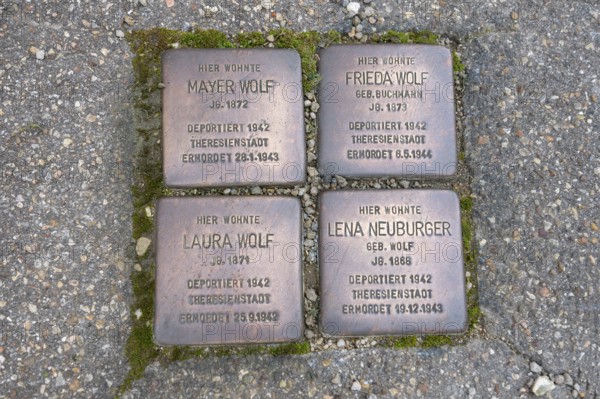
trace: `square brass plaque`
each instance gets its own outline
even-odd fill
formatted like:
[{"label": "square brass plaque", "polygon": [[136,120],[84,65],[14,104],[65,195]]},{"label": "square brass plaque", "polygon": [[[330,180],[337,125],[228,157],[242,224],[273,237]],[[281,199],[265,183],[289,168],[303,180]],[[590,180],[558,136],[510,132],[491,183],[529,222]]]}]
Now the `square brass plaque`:
[{"label": "square brass plaque", "polygon": [[301,234],[301,208],[299,199],[288,197],[182,197],[160,199],[157,205],[156,224],[156,281],[154,337],[159,345],[204,345],[274,343],[297,340],[303,336],[303,298]]},{"label": "square brass plaque", "polygon": [[459,204],[457,195],[453,191],[437,190],[412,190],[368,191],[332,191],[321,194],[319,203],[320,211],[320,236],[319,240],[321,308],[321,328],[326,335],[340,336],[444,334],[464,332],[467,323],[465,285]]},{"label": "square brass plaque", "polygon": [[178,49],[165,51],[162,57],[163,89],[163,170],[165,184],[170,187],[236,186],[243,185],[292,185],[305,181],[306,164],[303,99],[300,57],[296,51],[283,49]]},{"label": "square brass plaque", "polygon": [[332,175],[336,174],[359,177],[377,177],[394,176],[423,177],[453,175],[456,170],[456,143],[452,59],[450,51],[446,47],[430,45],[338,45],[329,47],[320,53],[319,71],[322,77],[319,88],[320,109],[318,118],[319,132],[319,170],[322,175]]}]

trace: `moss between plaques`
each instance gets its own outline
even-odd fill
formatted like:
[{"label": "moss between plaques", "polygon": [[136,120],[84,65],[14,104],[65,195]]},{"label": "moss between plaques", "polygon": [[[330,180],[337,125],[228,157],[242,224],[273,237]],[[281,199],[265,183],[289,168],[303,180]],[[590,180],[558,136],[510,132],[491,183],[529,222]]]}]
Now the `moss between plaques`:
[{"label": "moss between plaques", "polygon": [[406,32],[388,31],[380,35],[374,34],[371,39],[371,42],[380,43],[405,44],[413,43],[418,44],[437,44],[439,39],[438,35],[428,30],[424,30],[422,31]]},{"label": "moss between plaques", "polygon": [[430,335],[432,336],[427,336],[422,339],[421,343],[421,347],[426,348],[431,348],[438,347],[446,345],[450,345],[453,344],[453,336],[437,335]]},{"label": "moss between plaques", "polygon": [[[232,38],[217,30],[197,30],[189,33],[161,28],[153,29],[128,32],[127,39],[135,56],[132,62],[135,76],[136,99],[134,113],[136,117],[137,138],[135,153],[134,182],[131,188],[134,208],[132,216],[132,236],[136,240],[142,236],[151,236],[154,225],[152,212],[155,200],[163,196],[171,195],[175,192],[163,186],[160,147],[161,125],[161,108],[160,99],[161,71],[160,58],[163,51],[170,48],[186,47],[199,48],[244,48],[265,47],[271,42],[275,48],[291,48],[297,50],[301,57],[303,88],[305,93],[315,92],[319,79],[317,64],[317,50],[333,44],[356,42],[336,31],[322,32],[295,32],[285,29],[274,30],[267,33],[256,32],[240,33]],[[153,343],[154,289],[154,268],[152,248],[138,259],[131,276],[134,300],[130,306],[132,330],[124,350],[130,364],[130,370],[116,395],[124,393],[136,379],[141,378],[148,364],[155,360],[165,364],[169,362],[197,357],[263,354],[278,355],[309,354],[312,345],[306,340],[290,344],[208,348],[176,347],[160,348]],[[381,343],[394,348],[405,348],[419,346],[427,348],[444,345],[461,343],[471,335],[480,318],[480,310],[477,304],[476,253],[473,246],[472,225],[472,200],[469,196],[468,187],[454,188],[461,196],[463,239],[465,251],[465,267],[471,287],[467,293],[469,321],[469,333],[459,337],[439,336],[390,338]],[[369,43],[407,43],[436,44],[439,40],[438,36],[430,31],[408,32],[389,32],[371,35]],[[461,74],[464,74],[464,67],[457,53],[453,51],[453,68],[458,82],[462,83]],[[306,128],[307,134],[315,132],[315,121],[308,118]],[[459,152],[459,162],[465,164],[464,149]],[[186,190],[184,194],[198,194],[198,190]]]},{"label": "moss between plaques", "polygon": [[416,336],[407,336],[405,337],[399,338],[392,341],[392,346],[397,349],[409,348],[414,347],[418,345],[418,337]]}]

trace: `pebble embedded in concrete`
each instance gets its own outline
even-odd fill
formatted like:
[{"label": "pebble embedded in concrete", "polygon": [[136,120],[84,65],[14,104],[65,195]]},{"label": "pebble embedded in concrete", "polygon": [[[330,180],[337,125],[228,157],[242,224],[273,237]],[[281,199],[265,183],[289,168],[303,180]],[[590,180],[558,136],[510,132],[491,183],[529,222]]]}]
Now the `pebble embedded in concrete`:
[{"label": "pebble embedded in concrete", "polygon": [[346,7],[346,8],[348,12],[348,16],[351,17],[355,16],[359,11],[361,6],[360,5],[358,2],[350,2]]},{"label": "pebble embedded in concrete", "polygon": [[532,391],[537,397],[543,396],[554,389],[555,389],[555,384],[546,376],[539,376],[534,383],[532,387]]}]

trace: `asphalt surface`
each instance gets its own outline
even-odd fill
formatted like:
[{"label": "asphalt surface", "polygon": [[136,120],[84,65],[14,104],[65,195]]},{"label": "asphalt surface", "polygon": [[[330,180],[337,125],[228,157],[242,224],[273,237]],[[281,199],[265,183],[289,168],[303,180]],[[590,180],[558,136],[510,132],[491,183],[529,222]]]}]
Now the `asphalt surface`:
[{"label": "asphalt surface", "polygon": [[[354,397],[501,398],[532,397],[532,384],[544,375],[557,386],[545,396],[600,398],[599,306],[600,171],[599,124],[600,7],[596,1],[423,1],[374,1],[360,6],[373,8],[375,23],[365,23],[363,32],[427,28],[460,44],[467,71],[463,101],[466,155],[473,172],[474,222],[479,251],[478,270],[480,303],[484,314],[482,335],[463,346],[432,349],[333,349],[301,356],[194,359],[165,365],[153,364],[124,396],[132,398],[145,397]],[[122,31],[162,26],[175,29],[214,28],[230,33],[285,27],[295,30],[336,30],[351,34],[353,24],[342,3],[308,0],[298,3],[280,0],[245,3],[194,2],[147,0],[145,5],[127,1],[78,2],[46,1],[21,2],[2,0],[0,4],[0,231],[0,398],[113,397],[129,369],[123,350],[130,328],[131,217],[132,207],[130,193],[134,131],[132,120],[132,56]]]}]

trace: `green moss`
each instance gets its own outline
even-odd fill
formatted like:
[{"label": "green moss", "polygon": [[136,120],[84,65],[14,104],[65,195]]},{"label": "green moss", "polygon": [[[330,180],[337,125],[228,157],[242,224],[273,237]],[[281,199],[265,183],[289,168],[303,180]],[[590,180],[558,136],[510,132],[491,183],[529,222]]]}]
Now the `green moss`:
[{"label": "green moss", "polygon": [[136,240],[146,233],[152,232],[153,227],[153,222],[146,216],[145,211],[140,209],[136,209],[132,216],[132,237]]},{"label": "green moss", "polygon": [[380,43],[386,43],[405,44],[410,42],[408,33],[402,32],[389,31],[377,36],[375,34],[373,39]]},{"label": "green moss", "polygon": [[407,336],[394,340],[393,343],[393,347],[399,349],[408,348],[417,346],[418,342],[418,340],[417,336]]},{"label": "green moss", "polygon": [[166,351],[165,356],[171,361],[177,361],[184,360],[185,356],[185,348],[175,346],[177,347],[172,347],[170,348]]},{"label": "green moss", "polygon": [[213,349],[215,356],[222,357],[229,356],[233,354],[232,348],[226,347],[217,347]]},{"label": "green moss", "polygon": [[[132,186],[133,202],[136,212],[139,212],[141,208],[152,202],[155,199],[159,197],[164,187],[163,182],[161,166],[149,159],[139,160],[140,166],[146,168],[140,171],[136,177],[137,183]],[[133,220],[134,223],[139,220]],[[137,229],[138,225],[133,227]]]},{"label": "green moss", "polygon": [[473,221],[472,223],[473,199],[469,196],[465,196],[460,199],[461,215],[461,224],[463,245],[465,268],[467,272],[471,275],[467,280],[472,286],[467,292],[468,325],[471,332],[478,323],[481,317],[481,311],[478,304],[477,276],[477,260],[478,254],[474,244]]},{"label": "green moss", "polygon": [[430,336],[426,336],[422,338],[421,345],[424,348],[431,348],[438,347],[446,345],[450,345],[453,343],[453,339],[451,336],[439,335],[432,335]]},{"label": "green moss", "polygon": [[456,51],[452,51],[453,69],[454,73],[460,73],[464,72],[466,67],[459,56]]},{"label": "green moss", "polygon": [[388,31],[380,35],[373,34],[372,41],[380,43],[407,44],[437,44],[438,40],[438,36],[433,32],[426,30],[420,31],[403,32],[395,31]]},{"label": "green moss", "polygon": [[472,216],[472,212],[473,202],[472,198],[468,197],[464,197],[460,199],[461,217],[461,224],[463,244],[463,248],[465,256],[465,262],[470,264],[475,262],[477,254],[474,248],[473,243]]},{"label": "green moss", "polygon": [[248,345],[250,346],[243,347],[238,351],[238,355],[245,356],[261,354],[268,352],[266,346],[262,345]]},{"label": "green moss", "polygon": [[198,29],[193,32],[178,32],[175,34],[179,35],[179,43],[181,47],[200,48],[232,48],[236,46],[229,40],[225,34],[217,30],[210,29],[206,30]]},{"label": "green moss", "polygon": [[[120,393],[125,392],[131,385],[133,381],[141,377],[146,367],[152,360],[158,356],[159,352],[153,341],[153,334],[152,325],[154,310],[154,280],[153,273],[149,270],[138,272],[133,272],[131,276],[134,301],[130,308],[133,324],[131,333],[125,346],[125,353],[129,361],[130,370],[119,390]],[[140,310],[142,315],[138,318],[135,313]]]},{"label": "green moss", "polygon": [[246,48],[260,47],[265,45],[266,41],[264,34],[260,32],[242,32],[237,35],[235,40],[239,47]]},{"label": "green moss", "polygon": [[326,47],[332,44],[341,44],[342,42],[342,35],[339,31],[330,30],[323,35],[322,47]]},{"label": "green moss", "polygon": [[468,312],[469,328],[472,328],[476,326],[479,322],[482,314],[481,311],[480,307],[478,305],[474,305],[469,307]]},{"label": "green moss", "polygon": [[274,356],[291,355],[297,355],[310,353],[310,343],[307,341],[300,341],[302,342],[297,342],[281,345],[276,346],[269,349],[269,353]]},{"label": "green moss", "polygon": [[472,212],[473,204],[473,199],[470,197],[464,197],[460,199],[460,206],[462,211],[470,214]]},{"label": "green moss", "polygon": [[181,33],[163,28],[156,28],[149,30],[128,32],[126,36],[132,50],[136,55],[132,61],[137,87],[143,90],[155,90],[153,85],[150,89],[145,87],[151,84],[158,83],[160,78],[159,73],[160,70],[159,65],[160,54],[165,50],[171,47],[172,44],[177,42]]},{"label": "green moss", "polygon": [[283,48],[294,49],[300,53],[302,70],[302,80],[304,92],[315,91],[319,78],[317,67],[317,47],[320,41],[320,36],[316,31],[296,33],[288,29],[280,29],[269,32],[274,36],[275,40],[274,45],[278,48]]}]

